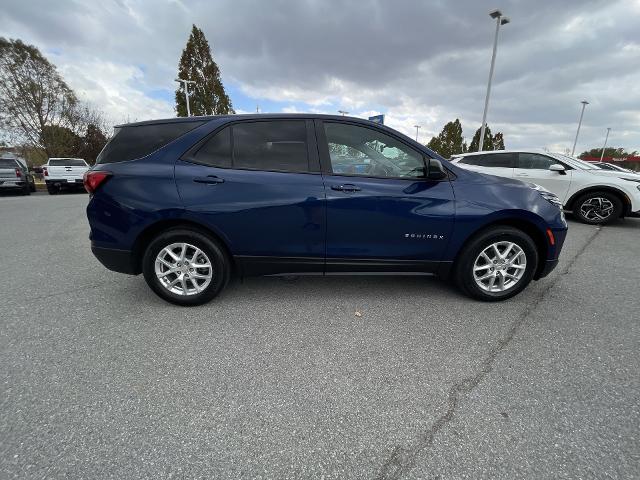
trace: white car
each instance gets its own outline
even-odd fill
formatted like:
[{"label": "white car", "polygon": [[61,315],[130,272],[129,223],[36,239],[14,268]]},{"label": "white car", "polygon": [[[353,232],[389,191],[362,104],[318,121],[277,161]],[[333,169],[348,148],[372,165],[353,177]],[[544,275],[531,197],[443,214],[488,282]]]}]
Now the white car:
[{"label": "white car", "polygon": [[638,216],[640,212],[640,177],[635,174],[601,170],[587,162],[560,154],[547,152],[542,150],[500,150],[478,152],[456,155],[450,160],[459,166],[474,171],[503,177],[512,178],[539,185],[557,195],[563,203],[565,209],[572,212],[581,222],[592,224],[604,224],[625,216]]}]

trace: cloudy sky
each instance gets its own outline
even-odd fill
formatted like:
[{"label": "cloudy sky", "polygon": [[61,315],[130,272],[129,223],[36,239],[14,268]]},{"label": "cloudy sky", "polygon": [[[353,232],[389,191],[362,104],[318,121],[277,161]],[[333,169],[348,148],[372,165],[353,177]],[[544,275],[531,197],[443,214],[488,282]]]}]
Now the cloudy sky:
[{"label": "cloudy sky", "polygon": [[607,126],[612,128],[609,144],[640,151],[640,0],[432,0],[147,0],[55,1],[41,0],[3,0],[0,12],[0,35],[36,45],[57,67],[82,98],[98,106],[114,123],[174,116],[173,99],[178,61],[193,22],[205,32],[221,71],[224,84],[237,112],[254,112],[258,104],[262,112],[311,112],[334,113],[341,108],[361,118],[384,112],[388,125],[415,136],[413,125],[421,125],[420,138],[424,143],[448,121],[460,117],[467,139],[480,126],[495,27],[487,12],[499,7],[512,21],[501,30],[488,122],[492,130],[504,131],[507,147],[544,147],[561,152],[572,145],[583,98],[589,101],[576,151],[602,146]]}]

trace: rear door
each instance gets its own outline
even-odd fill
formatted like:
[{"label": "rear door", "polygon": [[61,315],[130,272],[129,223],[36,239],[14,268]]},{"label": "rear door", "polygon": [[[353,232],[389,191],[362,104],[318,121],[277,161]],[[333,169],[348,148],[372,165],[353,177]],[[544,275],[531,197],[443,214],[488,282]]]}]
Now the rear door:
[{"label": "rear door", "polygon": [[513,169],[515,165],[516,154],[508,152],[500,153],[493,152],[481,154],[465,156],[460,159],[457,163],[464,168],[470,170],[493,175],[509,178],[513,177]]},{"label": "rear door", "polygon": [[355,123],[318,120],[316,129],[326,188],[327,202],[327,260],[326,271],[430,271],[442,257],[452,230],[455,210],[453,190],[449,180],[433,181],[425,179],[425,159],[422,153],[383,130]]},{"label": "rear door", "polygon": [[301,119],[273,119],[257,121],[243,121],[224,126],[196,145],[176,163],[175,175],[179,192],[189,216],[207,225],[227,242],[247,274],[262,274],[292,272],[322,272],[324,267],[325,195],[317,152],[313,138],[313,121]]},{"label": "rear door", "polygon": [[543,154],[522,152],[517,154],[516,164],[514,170],[514,178],[539,185],[554,193],[559,197],[561,201],[565,202],[572,180],[573,170],[569,167],[563,164],[567,169],[563,172],[549,171],[549,167],[554,164],[562,164],[556,159]]}]

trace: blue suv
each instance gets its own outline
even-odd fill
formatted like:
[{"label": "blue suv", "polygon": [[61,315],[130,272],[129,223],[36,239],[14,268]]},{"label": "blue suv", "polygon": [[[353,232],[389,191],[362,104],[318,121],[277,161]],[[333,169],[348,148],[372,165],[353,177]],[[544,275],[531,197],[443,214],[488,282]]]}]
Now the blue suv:
[{"label": "blue suv", "polygon": [[556,265],[568,228],[556,195],[534,185],[464,170],[442,159],[437,154],[395,130],[364,120],[340,116],[284,115],[242,115],[178,118],[121,125],[99,156],[96,164],[85,176],[85,185],[92,198],[87,206],[92,252],[108,269],[129,274],[143,274],[150,288],[166,301],[186,306],[205,303],[219,294],[232,276],[359,273],[432,274],[451,279],[469,296],[486,301],[504,300],[522,291],[531,280],[546,276]]}]

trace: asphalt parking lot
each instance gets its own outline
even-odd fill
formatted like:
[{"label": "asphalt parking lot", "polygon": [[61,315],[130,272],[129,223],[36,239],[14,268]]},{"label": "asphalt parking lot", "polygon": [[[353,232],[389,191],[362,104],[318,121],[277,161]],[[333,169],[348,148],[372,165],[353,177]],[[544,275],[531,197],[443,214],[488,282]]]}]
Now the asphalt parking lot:
[{"label": "asphalt parking lot", "polygon": [[28,197],[0,196],[1,291],[0,378],[2,387],[0,417],[0,477],[5,478],[443,478],[638,478],[640,471],[640,220],[628,219],[600,229],[573,222],[558,269],[517,297],[501,304],[485,304],[467,299],[445,283],[422,277],[301,277],[297,279],[261,278],[233,283],[218,300],[198,308],[180,308],[164,303],[147,288],[143,279],[106,271],[90,253],[84,194],[51,196],[39,194]]}]

